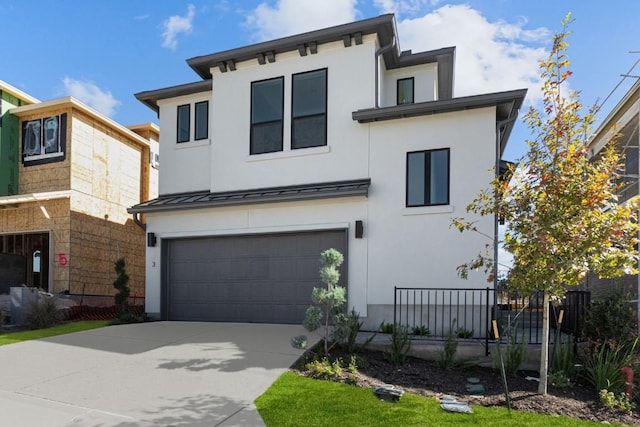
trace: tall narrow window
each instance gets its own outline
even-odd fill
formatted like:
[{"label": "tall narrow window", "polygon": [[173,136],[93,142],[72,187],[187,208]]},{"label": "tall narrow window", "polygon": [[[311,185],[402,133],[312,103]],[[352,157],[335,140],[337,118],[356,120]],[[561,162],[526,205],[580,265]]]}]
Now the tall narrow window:
[{"label": "tall narrow window", "polygon": [[208,100],[203,102],[199,102],[195,104],[195,140],[200,140],[208,138]]},{"label": "tall narrow window", "polygon": [[323,146],[327,144],[327,69],[312,71],[293,75],[292,82],[292,135],[291,148],[294,149],[310,147]]},{"label": "tall narrow window", "polygon": [[406,187],[406,203],[407,207],[425,206],[434,205],[444,205],[449,204],[449,149],[439,149],[425,151],[413,152],[407,153]]},{"label": "tall narrow window", "polygon": [[283,113],[284,103],[283,98],[284,80],[283,76],[278,78],[252,83],[251,92],[251,113],[250,154],[257,154],[282,151],[283,147]]},{"label": "tall narrow window", "polygon": [[409,78],[397,79],[397,105],[414,103],[414,78],[413,77]]},{"label": "tall narrow window", "polygon": [[188,142],[190,139],[190,105],[178,105],[177,112],[177,142],[179,143]]}]

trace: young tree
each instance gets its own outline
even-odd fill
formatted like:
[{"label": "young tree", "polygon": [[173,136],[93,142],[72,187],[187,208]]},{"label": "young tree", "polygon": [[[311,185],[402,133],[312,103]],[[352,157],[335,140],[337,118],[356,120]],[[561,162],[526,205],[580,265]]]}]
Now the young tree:
[{"label": "young tree", "polygon": [[323,330],[324,348],[325,355],[327,355],[331,346],[329,345],[331,324],[336,320],[336,316],[341,315],[342,308],[346,301],[346,288],[337,285],[340,275],[338,268],[343,262],[344,258],[340,252],[333,248],[321,252],[321,259],[322,267],[320,270],[320,277],[326,287],[314,287],[312,294],[312,300],[316,305],[311,306],[307,309],[305,318],[303,324],[306,329],[310,331],[314,331],[322,326]]},{"label": "young tree", "polygon": [[[548,57],[539,63],[543,82],[543,111],[538,111],[532,106],[523,118],[532,132],[533,138],[527,142],[529,147],[510,183],[496,178],[488,189],[481,192],[467,208],[467,212],[483,215],[495,215],[506,220],[506,229],[502,243],[505,249],[513,255],[513,264],[508,275],[509,287],[524,292],[544,291],[543,308],[543,323],[539,394],[547,394],[547,380],[549,323],[549,301],[551,296],[563,296],[567,286],[579,286],[589,271],[607,279],[637,272],[638,252],[635,248],[639,229],[637,222],[638,198],[620,204],[616,195],[621,181],[622,163],[614,141],[610,141],[595,158],[590,155],[588,145],[595,112],[594,107],[584,113],[577,92],[564,89],[571,74],[567,54],[570,14],[562,21],[563,30],[554,36],[551,50]],[[482,253],[476,259],[457,268],[461,277],[466,278],[469,270],[481,268],[490,275],[494,274],[494,260]],[[474,223],[458,218],[453,220],[453,225],[461,231],[474,230]]]},{"label": "young tree", "polygon": [[128,286],[129,276],[126,272],[125,267],[125,258],[120,258],[114,263],[114,268],[117,274],[117,278],[113,283],[114,288],[119,292],[115,295],[114,300],[118,313],[118,318],[122,320],[129,318],[131,314],[128,300],[130,294],[130,290]]}]

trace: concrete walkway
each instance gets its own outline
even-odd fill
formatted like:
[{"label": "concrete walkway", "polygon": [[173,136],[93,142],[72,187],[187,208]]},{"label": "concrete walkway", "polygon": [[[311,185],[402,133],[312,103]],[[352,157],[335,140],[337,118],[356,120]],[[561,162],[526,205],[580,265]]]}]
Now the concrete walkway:
[{"label": "concrete walkway", "polygon": [[306,333],[302,326],[256,324],[175,322],[154,322],[139,324],[114,326],[83,332],[0,347],[0,424],[30,427],[87,426],[103,427],[156,426],[264,426],[253,403],[303,352],[290,346],[291,337],[304,334],[312,341],[315,335]]}]

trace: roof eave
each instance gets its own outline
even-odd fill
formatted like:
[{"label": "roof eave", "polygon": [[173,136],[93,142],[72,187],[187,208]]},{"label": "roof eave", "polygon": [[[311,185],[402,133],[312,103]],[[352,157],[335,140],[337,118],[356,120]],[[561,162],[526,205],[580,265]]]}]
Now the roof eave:
[{"label": "roof eave", "polygon": [[381,39],[381,45],[386,44],[392,40],[396,33],[395,26],[395,19],[393,14],[386,14],[377,17],[335,26],[277,39],[207,55],[190,58],[185,62],[203,79],[211,78],[210,68],[227,61],[233,61],[238,62],[255,59],[258,54],[269,52],[276,54],[296,50],[299,45],[312,42],[319,44],[342,40],[347,35],[359,33],[363,35],[377,33]]},{"label": "roof eave", "polygon": [[210,91],[212,90],[212,83],[211,79],[179,85],[159,89],[140,92],[133,95],[141,102],[157,113],[159,112],[158,101],[164,99]]},{"label": "roof eave", "polygon": [[360,110],[352,112],[352,119],[361,123],[365,123],[414,117],[461,111],[496,106],[496,122],[504,122],[504,126],[501,132],[501,154],[503,153],[526,94],[528,89],[520,89],[511,91],[493,93],[410,104]]}]

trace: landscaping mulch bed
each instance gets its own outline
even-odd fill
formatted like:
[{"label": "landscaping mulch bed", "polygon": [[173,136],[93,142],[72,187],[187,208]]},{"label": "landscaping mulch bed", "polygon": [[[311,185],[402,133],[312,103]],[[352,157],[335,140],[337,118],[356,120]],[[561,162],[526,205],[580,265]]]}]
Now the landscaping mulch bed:
[{"label": "landscaping mulch bed", "polygon": [[[457,396],[459,400],[478,405],[507,407],[502,379],[496,370],[478,366],[463,369],[455,368],[445,370],[437,367],[435,362],[417,358],[407,357],[405,364],[400,366],[389,364],[385,353],[368,350],[357,355],[362,360],[359,372],[350,378],[346,376],[342,379],[358,386],[370,388],[384,384],[392,384],[404,391],[429,397],[437,397],[445,394]],[[510,393],[511,407],[518,410],[565,416],[585,420],[632,425],[640,425],[640,415],[637,409],[631,416],[601,405],[597,392],[579,383],[567,388],[559,388],[549,387],[547,396],[537,394],[538,382],[525,377],[537,377],[537,372],[520,371],[516,376],[508,378],[508,386]],[[482,398],[475,398],[470,396],[466,386],[468,377],[477,377],[486,389]],[[332,358],[342,357],[346,364],[349,360],[349,354],[332,351]],[[293,368],[303,375],[308,375],[302,362]]]}]

